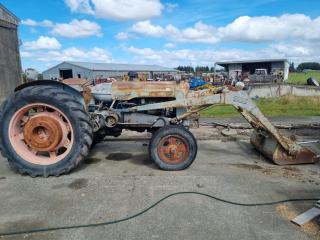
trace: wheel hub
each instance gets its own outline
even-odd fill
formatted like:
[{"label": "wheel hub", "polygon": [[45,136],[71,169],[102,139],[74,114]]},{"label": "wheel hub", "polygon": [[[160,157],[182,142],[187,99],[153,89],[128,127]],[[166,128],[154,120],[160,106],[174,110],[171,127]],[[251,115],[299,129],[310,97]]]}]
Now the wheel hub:
[{"label": "wheel hub", "polygon": [[159,145],[158,150],[159,155],[163,161],[168,163],[171,164],[177,164],[181,163],[186,160],[187,157],[189,152],[188,144],[185,141],[185,140],[178,136],[169,136],[163,139],[162,139]]},{"label": "wheel hub", "polygon": [[27,144],[33,149],[40,151],[52,151],[56,150],[63,137],[63,131],[60,124],[58,120],[51,116],[42,116],[39,114],[30,119],[25,125],[23,130],[24,138]]}]

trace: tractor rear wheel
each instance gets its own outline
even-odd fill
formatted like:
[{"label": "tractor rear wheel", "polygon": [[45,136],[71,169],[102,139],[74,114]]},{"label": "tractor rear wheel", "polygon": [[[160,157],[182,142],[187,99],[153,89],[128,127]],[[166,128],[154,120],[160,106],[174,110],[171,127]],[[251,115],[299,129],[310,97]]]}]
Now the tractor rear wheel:
[{"label": "tractor rear wheel", "polygon": [[2,105],[0,109],[0,149],[3,156],[8,159],[10,166],[15,170],[22,174],[28,174],[33,177],[40,176],[57,176],[69,172],[77,166],[87,155],[92,143],[92,127],[87,114],[82,103],[78,101],[76,97],[65,91],[62,87],[38,85],[25,88],[11,95]]},{"label": "tractor rear wheel", "polygon": [[174,171],[182,170],[188,168],[192,163],[196,157],[197,153],[197,144],[196,140],[190,131],[183,127],[179,126],[171,125],[173,126],[166,126],[159,129],[154,133],[149,145],[149,153],[150,157],[159,168],[163,170]]}]

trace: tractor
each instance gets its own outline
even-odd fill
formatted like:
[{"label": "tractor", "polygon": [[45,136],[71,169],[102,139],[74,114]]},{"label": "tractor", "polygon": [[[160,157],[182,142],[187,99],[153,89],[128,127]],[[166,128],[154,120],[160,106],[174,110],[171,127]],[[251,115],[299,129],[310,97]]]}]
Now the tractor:
[{"label": "tractor", "polygon": [[120,136],[123,130],[130,130],[140,132],[148,131],[153,134],[149,144],[149,157],[161,169],[171,171],[183,170],[189,167],[196,158],[198,149],[196,139],[188,128],[198,126],[199,111],[215,105],[227,104],[233,105],[254,129],[251,142],[257,150],[277,164],[314,163],[317,159],[316,154],[309,148],[300,146],[297,142],[281,134],[262,113],[245,91],[233,87],[229,88],[225,87],[191,90],[187,81],[154,81],[150,82],[126,81],[119,81],[96,84],[92,81],[83,79],[70,79],[62,82],[45,80],[31,82],[18,86],[13,94],[2,103],[0,110],[0,150],[3,156],[8,159],[11,168],[22,174],[27,174],[32,177],[43,176],[57,176],[68,173],[79,165],[88,154],[92,145],[96,144],[107,136]]}]

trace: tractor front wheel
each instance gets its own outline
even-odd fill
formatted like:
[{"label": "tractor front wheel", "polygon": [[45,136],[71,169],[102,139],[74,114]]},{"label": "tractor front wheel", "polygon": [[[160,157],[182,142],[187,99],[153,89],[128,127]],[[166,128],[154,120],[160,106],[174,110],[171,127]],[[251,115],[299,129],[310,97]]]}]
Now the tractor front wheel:
[{"label": "tractor front wheel", "polygon": [[57,176],[68,172],[75,168],[88,153],[92,142],[92,127],[83,105],[79,102],[77,98],[60,87],[39,85],[26,88],[14,93],[3,103],[0,109],[0,149],[3,156],[7,158],[11,167],[21,173],[26,173],[33,177],[40,176],[48,177],[52,175]]},{"label": "tractor front wheel", "polygon": [[160,128],[154,133],[149,145],[149,153],[150,157],[159,168],[163,170],[172,171],[176,171],[185,169],[189,167],[192,163],[196,157],[197,153],[197,144],[196,140],[190,131],[183,127],[173,125]]}]

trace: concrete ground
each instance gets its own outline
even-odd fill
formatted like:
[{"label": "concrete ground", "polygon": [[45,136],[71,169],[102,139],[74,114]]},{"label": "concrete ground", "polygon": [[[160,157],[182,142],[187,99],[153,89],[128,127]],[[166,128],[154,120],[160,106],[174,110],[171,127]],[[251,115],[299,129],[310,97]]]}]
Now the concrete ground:
[{"label": "concrete ground", "polygon": [[[10,171],[5,159],[0,158],[0,232],[67,225],[92,223],[122,218],[136,213],[168,194],[180,191],[199,191],[229,200],[247,203],[267,202],[290,198],[309,198],[320,197],[320,164],[292,166],[276,166],[265,159],[253,149],[246,138],[237,141],[217,140],[209,134],[206,140],[200,140],[197,159],[189,169],[177,172],[167,172],[157,169],[148,157],[147,152],[148,141],[144,137],[136,138],[130,135],[114,140],[103,142],[94,147],[89,157],[85,160],[84,164],[68,175],[48,178],[33,178],[16,174]],[[230,205],[197,195],[181,195],[172,197],[143,215],[129,221],[113,225],[91,228],[64,230],[7,237],[1,239],[164,239],[300,239],[320,239],[320,221],[315,221],[300,228],[291,223],[290,219],[311,207],[315,202],[292,203],[260,207],[243,207]],[[203,136],[203,132],[215,131],[209,127],[194,131],[197,137]]]}]

